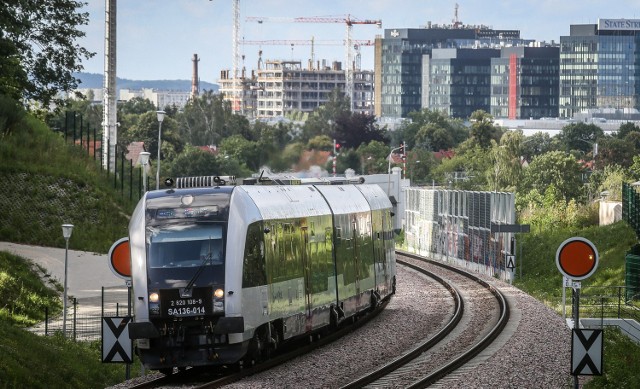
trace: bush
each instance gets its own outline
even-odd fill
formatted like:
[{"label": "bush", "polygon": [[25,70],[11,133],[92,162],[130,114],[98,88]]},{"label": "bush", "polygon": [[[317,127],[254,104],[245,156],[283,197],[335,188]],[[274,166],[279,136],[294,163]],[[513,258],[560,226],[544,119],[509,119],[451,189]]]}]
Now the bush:
[{"label": "bush", "polygon": [[3,137],[10,134],[15,131],[18,126],[23,122],[26,114],[25,110],[13,99],[5,95],[0,94],[0,135]]}]

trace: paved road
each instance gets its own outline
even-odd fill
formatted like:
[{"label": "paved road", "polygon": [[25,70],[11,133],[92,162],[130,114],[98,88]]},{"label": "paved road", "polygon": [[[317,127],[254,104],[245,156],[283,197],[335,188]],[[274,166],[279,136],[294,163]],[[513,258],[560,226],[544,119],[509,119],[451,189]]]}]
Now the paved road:
[{"label": "paved road", "polygon": [[[96,254],[82,251],[68,250],[68,257],[67,282],[69,296],[81,299],[91,297],[101,296],[101,288],[125,287],[124,281],[113,274],[109,267],[107,254]],[[53,278],[64,284],[64,269],[65,249],[25,245],[5,242],[0,242],[0,251],[5,251],[29,259],[48,270]]]},{"label": "paved road", "polygon": [[[103,313],[107,316],[126,315],[127,289],[124,280],[115,276],[109,267],[108,255],[69,250],[67,276],[68,297],[78,299],[77,311],[69,309],[69,332],[73,331],[77,339],[92,340],[99,339],[101,335],[101,323],[100,318]],[[29,259],[43,267],[50,273],[51,277],[59,281],[60,285],[64,285],[64,267],[65,249],[25,245],[5,242],[0,242],[0,251],[5,251]],[[62,320],[58,317],[48,323],[49,333],[62,328]],[[29,330],[39,334],[45,334],[46,323],[40,323]],[[77,331],[71,327],[74,314],[78,315]],[[102,290],[103,286],[105,292],[103,301]]]}]

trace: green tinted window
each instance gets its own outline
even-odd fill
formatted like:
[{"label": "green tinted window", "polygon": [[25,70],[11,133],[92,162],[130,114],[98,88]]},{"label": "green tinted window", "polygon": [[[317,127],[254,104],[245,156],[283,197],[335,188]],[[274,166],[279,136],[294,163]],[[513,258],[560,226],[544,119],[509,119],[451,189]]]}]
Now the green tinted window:
[{"label": "green tinted window", "polygon": [[263,238],[264,234],[260,221],[250,225],[247,232],[247,236],[245,244],[245,248],[243,264],[243,287],[245,288],[266,285],[265,252],[264,242]]}]

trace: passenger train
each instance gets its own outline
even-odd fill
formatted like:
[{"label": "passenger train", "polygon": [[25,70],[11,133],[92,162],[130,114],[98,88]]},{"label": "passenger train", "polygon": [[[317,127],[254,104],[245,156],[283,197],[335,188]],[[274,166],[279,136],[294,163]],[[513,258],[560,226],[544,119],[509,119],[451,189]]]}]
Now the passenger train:
[{"label": "passenger train", "polygon": [[395,293],[396,272],[391,204],[385,192],[375,184],[320,184],[278,185],[272,180],[253,180],[252,184],[229,185],[233,178],[205,177],[178,178],[169,188],[147,192],[137,205],[129,225],[129,249],[133,295],[134,318],[128,326],[129,337],[135,340],[137,352],[145,367],[166,373],[191,366],[226,365],[265,359],[284,342],[337,327],[344,321],[376,308]]}]

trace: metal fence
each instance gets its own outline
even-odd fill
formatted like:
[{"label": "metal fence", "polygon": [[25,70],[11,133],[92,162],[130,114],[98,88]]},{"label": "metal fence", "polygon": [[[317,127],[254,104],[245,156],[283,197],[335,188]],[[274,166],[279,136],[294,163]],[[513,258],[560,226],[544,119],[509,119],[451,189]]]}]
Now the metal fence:
[{"label": "metal fence", "polygon": [[465,191],[422,188],[406,188],[405,235],[407,250],[421,255],[456,263],[481,273],[499,277],[506,280],[511,278],[513,273],[506,268],[506,255],[512,253],[511,240],[514,234],[508,233],[491,233],[491,224],[515,224],[515,198],[513,193]]},{"label": "metal fence", "polygon": [[616,326],[629,337],[640,344],[640,293],[635,290],[631,291],[626,286],[589,286],[581,288],[579,311],[582,324],[590,328],[602,328],[606,326]]},{"label": "metal fence", "polygon": [[[124,287],[103,287],[101,296],[77,299],[73,297],[73,302],[68,309],[66,324],[66,337],[70,339],[81,341],[87,341],[100,340],[102,337],[102,317],[126,316],[132,314],[129,309],[130,293],[128,288]],[[45,311],[45,321],[29,329],[35,333],[40,335],[49,336],[63,332],[63,318],[62,314],[52,315],[47,308]]]},{"label": "metal fence", "polygon": [[[100,168],[109,178],[113,185],[113,188],[117,190],[122,197],[132,201],[136,201],[140,199],[143,191],[143,176],[141,167],[134,167],[133,160],[127,158],[128,149],[120,145],[116,144],[114,148],[115,156],[109,155],[111,149],[111,145],[108,141],[105,146],[101,139],[101,132],[97,132],[96,128],[91,129],[88,124],[85,126],[81,115],[74,112],[66,112],[65,121],[62,131],[65,141],[70,142],[79,147],[84,151],[98,164]],[[102,163],[103,146],[107,149],[106,166]],[[150,178],[147,176],[147,184]]]},{"label": "metal fence", "polygon": [[632,319],[640,322],[640,291],[634,291],[634,293],[628,293],[626,286],[590,286],[581,288],[580,303],[580,317],[603,318],[623,318]]}]

